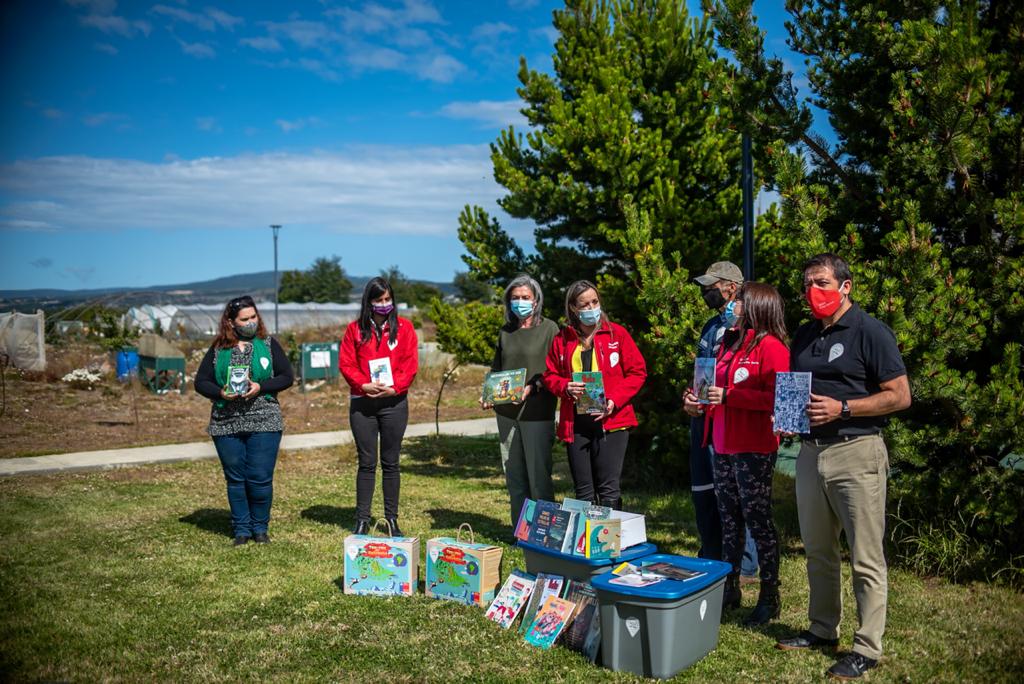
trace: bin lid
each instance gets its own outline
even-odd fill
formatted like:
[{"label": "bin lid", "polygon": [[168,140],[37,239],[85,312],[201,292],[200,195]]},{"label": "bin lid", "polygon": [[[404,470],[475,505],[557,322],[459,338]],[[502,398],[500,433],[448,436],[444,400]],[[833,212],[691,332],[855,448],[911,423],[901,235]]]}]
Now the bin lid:
[{"label": "bin lid", "polygon": [[589,558],[572,554],[565,554],[558,551],[519,540],[516,545],[533,552],[591,567],[599,567],[618,564],[627,561],[631,562],[637,559],[657,553],[657,546],[648,542],[629,547],[621,552],[617,558]]},{"label": "bin lid", "polygon": [[693,571],[701,571],[707,574],[685,581],[666,579],[644,587],[636,587],[610,583],[616,576],[611,573],[598,576],[591,580],[592,585],[597,589],[608,592],[635,597],[660,600],[676,600],[698,592],[716,583],[728,574],[731,566],[726,562],[665,554],[652,554],[639,559],[640,566],[658,562],[666,562]]}]

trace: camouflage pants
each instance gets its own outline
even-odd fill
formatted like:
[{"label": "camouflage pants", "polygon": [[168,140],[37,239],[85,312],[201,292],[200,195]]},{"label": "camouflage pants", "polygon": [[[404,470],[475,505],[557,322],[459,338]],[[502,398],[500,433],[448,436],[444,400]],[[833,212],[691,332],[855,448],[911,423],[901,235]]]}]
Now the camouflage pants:
[{"label": "camouflage pants", "polygon": [[744,526],[748,529],[756,545],[760,566],[760,577],[762,585],[779,583],[779,549],[778,538],[772,516],[772,478],[777,454],[746,453],[728,454],[715,453],[714,468],[715,488],[722,529],[723,560],[731,564],[736,575],[740,572],[745,540]]}]

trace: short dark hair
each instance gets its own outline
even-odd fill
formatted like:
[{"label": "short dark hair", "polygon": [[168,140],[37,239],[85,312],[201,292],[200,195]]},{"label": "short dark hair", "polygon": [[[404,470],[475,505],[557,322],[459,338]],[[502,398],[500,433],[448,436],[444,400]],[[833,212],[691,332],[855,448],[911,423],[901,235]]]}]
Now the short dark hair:
[{"label": "short dark hair", "polygon": [[804,263],[802,272],[806,274],[809,269],[824,267],[830,269],[840,284],[846,281],[852,281],[852,276],[849,265],[846,261],[836,254],[830,253],[821,253],[810,258]]}]

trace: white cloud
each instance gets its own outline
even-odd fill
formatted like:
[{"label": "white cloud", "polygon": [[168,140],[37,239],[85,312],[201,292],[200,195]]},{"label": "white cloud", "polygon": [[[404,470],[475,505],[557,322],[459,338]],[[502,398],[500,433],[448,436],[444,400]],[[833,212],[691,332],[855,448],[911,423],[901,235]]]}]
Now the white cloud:
[{"label": "white cloud", "polygon": [[473,102],[458,101],[450,103],[441,108],[440,114],[448,118],[474,120],[479,122],[485,127],[505,128],[509,125],[526,126],[526,119],[518,112],[523,106],[523,102],[519,100],[495,101],[484,100]]},{"label": "white cloud", "polygon": [[508,0],[509,7],[515,10],[518,10],[531,8],[537,5],[539,0]]},{"label": "white cloud", "polygon": [[293,131],[301,130],[307,126],[316,126],[323,122],[317,117],[311,116],[289,121],[290,120],[279,119],[275,120],[275,124],[285,133],[289,133]]},{"label": "white cloud", "polygon": [[380,33],[415,24],[440,24],[444,23],[440,13],[431,3],[423,0],[405,0],[401,8],[395,9],[388,8],[376,3],[365,3],[361,9],[345,8],[330,9],[325,15],[339,17],[346,31],[357,33]]},{"label": "white cloud", "polygon": [[146,20],[129,20],[121,16],[109,15],[90,14],[79,18],[82,24],[99,30],[108,34],[116,34],[128,38],[132,38],[141,33],[147,37],[151,31],[151,26]]},{"label": "white cloud", "polygon": [[198,130],[206,132],[219,133],[223,132],[223,128],[220,126],[216,117],[209,116],[205,117],[196,117],[196,126]]},{"label": "white cloud", "polygon": [[217,24],[232,32],[235,26],[244,23],[244,19],[229,14],[219,9],[208,6],[205,10],[206,14],[212,18]]},{"label": "white cloud", "polygon": [[488,22],[476,26],[471,32],[470,36],[472,40],[484,42],[498,40],[503,34],[513,34],[517,32],[516,28],[504,22]]},{"label": "white cloud", "polygon": [[530,35],[541,37],[545,39],[553,45],[557,41],[560,36],[560,32],[553,26],[544,26],[532,30]]},{"label": "white cloud", "polygon": [[414,72],[422,78],[442,83],[450,83],[460,74],[466,70],[465,65],[449,55],[441,53],[417,63],[414,68]]},{"label": "white cloud", "polygon": [[111,14],[116,8],[117,4],[117,0],[66,0],[67,5],[77,8],[86,8],[90,14],[97,14],[102,15]]},{"label": "white cloud", "polygon": [[0,204],[0,225],[9,229],[51,226],[58,230],[215,229],[245,229],[266,224],[271,218],[292,224],[331,229],[338,232],[386,235],[404,234],[452,236],[460,209],[468,203],[491,207],[503,191],[493,180],[487,145],[414,148],[362,147],[335,153],[290,154],[283,153],[154,162],[67,156],[18,161],[0,165],[0,190],[6,201]]},{"label": "white cloud", "polygon": [[381,70],[399,70],[406,64],[406,54],[390,48],[369,46],[352,51],[348,59],[350,65],[358,70],[364,69]]},{"label": "white cloud", "polygon": [[114,56],[116,56],[120,51],[114,46],[110,44],[106,43],[95,43],[93,47],[97,51]]},{"label": "white cloud", "polygon": [[238,42],[242,45],[247,46],[260,51],[269,52],[276,52],[282,49],[280,43],[275,37],[259,37],[243,38]]},{"label": "white cloud", "polygon": [[63,118],[64,114],[61,110],[53,107],[48,107],[41,110],[42,115],[47,118],[53,120]]},{"label": "white cloud", "polygon": [[97,127],[109,123],[127,120],[127,116],[123,114],[107,112],[92,114],[85,116],[82,120],[85,125],[91,127]]},{"label": "white cloud", "polygon": [[304,49],[328,49],[332,44],[340,41],[340,36],[325,23],[298,19],[294,19],[284,22],[266,22],[265,25],[270,33],[284,36]]},{"label": "white cloud", "polygon": [[179,43],[183,52],[188,55],[200,59],[211,59],[216,57],[216,51],[209,45],[202,43],[190,43],[180,40]]},{"label": "white cloud", "polygon": [[232,31],[236,24],[243,23],[243,19],[236,17],[216,8],[207,7],[204,14],[195,13],[184,9],[162,5],[154,5],[149,12],[193,25],[203,31],[212,32],[219,27]]}]

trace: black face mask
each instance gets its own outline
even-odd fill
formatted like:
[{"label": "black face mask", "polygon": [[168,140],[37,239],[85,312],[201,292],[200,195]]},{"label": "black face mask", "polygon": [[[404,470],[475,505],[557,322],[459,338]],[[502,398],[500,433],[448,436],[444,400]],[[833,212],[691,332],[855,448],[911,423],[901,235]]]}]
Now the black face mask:
[{"label": "black face mask", "polygon": [[717,310],[726,304],[726,300],[724,296],[717,287],[712,286],[702,290],[702,296],[707,306],[711,309]]}]

